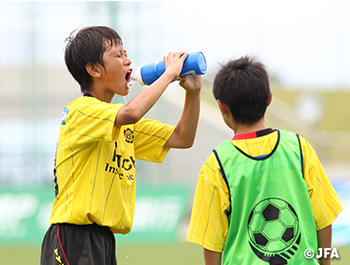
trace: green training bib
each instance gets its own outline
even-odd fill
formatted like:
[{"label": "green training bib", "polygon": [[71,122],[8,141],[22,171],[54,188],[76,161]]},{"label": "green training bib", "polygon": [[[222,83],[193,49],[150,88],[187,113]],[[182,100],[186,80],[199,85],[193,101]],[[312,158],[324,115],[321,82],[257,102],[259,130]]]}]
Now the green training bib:
[{"label": "green training bib", "polygon": [[238,264],[242,265],[291,264],[318,264],[316,258],[310,259],[305,258],[304,252],[309,249],[317,253],[317,234],[308,193],[303,177],[301,149],[298,136],[294,133],[280,130],[275,148],[267,156],[254,158],[244,153],[233,145],[231,141],[225,141],[213,150],[215,154],[221,169],[221,173],[229,188],[231,205],[228,215],[229,223],[229,229],[223,255],[223,265]]}]

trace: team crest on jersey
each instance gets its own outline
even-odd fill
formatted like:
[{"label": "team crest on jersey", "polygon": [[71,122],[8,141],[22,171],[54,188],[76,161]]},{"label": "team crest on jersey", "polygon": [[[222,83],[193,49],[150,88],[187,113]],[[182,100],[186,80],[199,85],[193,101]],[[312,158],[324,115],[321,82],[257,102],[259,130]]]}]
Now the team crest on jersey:
[{"label": "team crest on jersey", "polygon": [[128,128],[124,130],[125,141],[129,143],[133,143],[134,136],[133,131],[129,128]]}]

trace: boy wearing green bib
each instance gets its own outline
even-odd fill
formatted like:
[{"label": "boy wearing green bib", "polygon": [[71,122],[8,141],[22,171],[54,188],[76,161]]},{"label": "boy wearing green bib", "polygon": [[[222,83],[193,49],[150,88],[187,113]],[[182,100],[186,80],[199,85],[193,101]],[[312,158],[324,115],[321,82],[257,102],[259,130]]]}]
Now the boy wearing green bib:
[{"label": "boy wearing green bib", "polygon": [[[220,69],[214,80],[213,92],[225,122],[234,132],[234,139],[225,141],[215,148],[204,164],[199,174],[187,240],[201,245],[204,250],[205,265],[236,264],[253,265],[282,264],[330,264],[330,259],[317,259],[309,256],[310,250],[316,255],[318,248],[331,248],[332,223],[343,209],[342,205],[313,148],[304,138],[295,133],[268,128],[264,121],[265,112],[272,99],[267,72],[264,65],[248,57],[244,57],[229,62]],[[304,253],[309,253],[306,258]]]}]

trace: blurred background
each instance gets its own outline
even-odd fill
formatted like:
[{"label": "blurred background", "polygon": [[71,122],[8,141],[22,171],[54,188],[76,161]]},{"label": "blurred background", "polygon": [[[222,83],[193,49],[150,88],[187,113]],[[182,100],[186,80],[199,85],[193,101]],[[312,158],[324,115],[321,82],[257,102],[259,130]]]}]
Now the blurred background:
[{"label": "blurred background", "polygon": [[[137,161],[137,197],[134,227],[131,233],[125,236],[117,236],[118,264],[203,264],[201,247],[185,242],[198,172],[212,149],[224,140],[232,138],[232,133],[223,122],[211,92],[213,79],[221,63],[246,55],[254,56],[266,65],[270,75],[271,88],[274,95],[272,103],[267,113],[266,124],[270,127],[295,131],[307,139],[316,150],[345,208],[333,224],[333,245],[339,249],[340,260],[333,260],[334,264],[348,264],[350,240],[350,197],[348,193],[350,186],[350,34],[350,2],[337,0],[327,1],[318,0],[300,1],[235,1],[169,1],[0,1],[0,260],[0,264],[39,264],[40,244],[49,225],[49,217],[54,196],[53,185],[53,163],[58,136],[61,113],[66,105],[80,95],[80,89],[65,67],[64,58],[65,40],[73,30],[94,25],[105,25],[113,28],[120,34],[134,69],[148,62],[156,62],[170,51],[202,51],[207,58],[208,72],[203,77],[202,108],[197,137],[194,146],[188,150],[172,150],[161,165]],[[172,84],[152,110],[145,116],[175,125],[180,117],[184,100],[184,90],[176,84]],[[126,98],[116,96],[112,102],[126,102],[144,88],[137,84]]]}]

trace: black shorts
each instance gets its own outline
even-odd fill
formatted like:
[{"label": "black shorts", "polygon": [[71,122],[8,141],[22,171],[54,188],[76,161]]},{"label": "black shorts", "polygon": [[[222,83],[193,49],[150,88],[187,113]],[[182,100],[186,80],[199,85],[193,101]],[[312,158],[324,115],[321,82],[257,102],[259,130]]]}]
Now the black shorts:
[{"label": "black shorts", "polygon": [[116,252],[115,239],[113,234],[108,227],[103,227],[95,224],[89,225],[57,224],[55,224],[50,226],[45,236],[42,244],[40,265],[45,265],[96,265],[117,265]]}]

